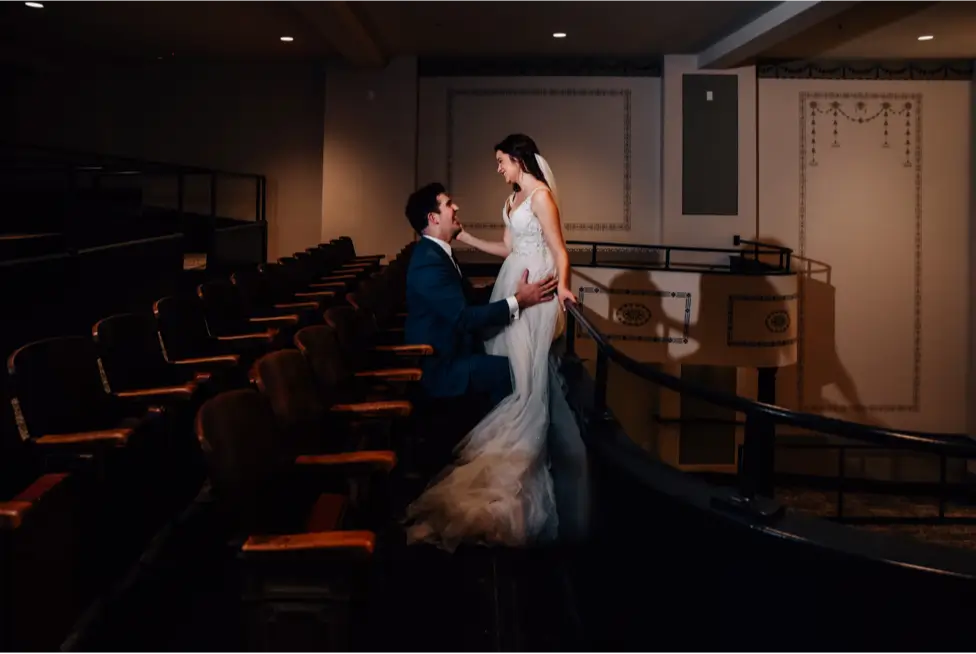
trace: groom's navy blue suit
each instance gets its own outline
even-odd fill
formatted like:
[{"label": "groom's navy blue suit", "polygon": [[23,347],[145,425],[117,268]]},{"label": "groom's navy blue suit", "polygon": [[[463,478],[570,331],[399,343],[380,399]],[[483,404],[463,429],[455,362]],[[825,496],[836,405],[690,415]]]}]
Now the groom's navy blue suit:
[{"label": "groom's navy blue suit", "polygon": [[434,349],[433,356],[423,358],[421,386],[429,396],[440,398],[458,397],[471,393],[487,395],[495,405],[512,392],[511,372],[507,358],[487,355],[484,348],[484,334],[488,329],[508,326],[517,308],[513,301],[503,300],[487,304],[475,304],[475,293],[469,281],[462,276],[456,263],[438,243],[424,237],[416,245],[410,260],[407,276],[407,316],[405,324],[405,343],[410,344],[428,344]]}]

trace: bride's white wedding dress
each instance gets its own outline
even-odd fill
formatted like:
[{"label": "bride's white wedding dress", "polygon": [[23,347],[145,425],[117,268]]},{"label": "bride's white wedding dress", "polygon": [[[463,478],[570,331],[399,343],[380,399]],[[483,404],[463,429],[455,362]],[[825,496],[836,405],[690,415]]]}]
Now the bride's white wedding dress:
[{"label": "bride's white wedding dress", "polygon": [[[517,320],[485,341],[486,353],[509,358],[514,392],[496,406],[456,447],[457,459],[407,508],[407,538],[410,543],[425,541],[452,552],[461,542],[514,546],[555,539],[558,523],[546,448],[549,419],[549,354],[553,339],[564,323],[558,301],[554,300],[525,309]],[[538,219],[531,207],[531,196],[537,192],[550,192],[545,186],[532,191],[521,204],[509,211],[512,201],[507,201],[502,214],[511,235],[512,250],[501,266],[491,296],[492,302],[514,295],[524,270],[528,269],[530,283],[556,273],[555,262]]]}]

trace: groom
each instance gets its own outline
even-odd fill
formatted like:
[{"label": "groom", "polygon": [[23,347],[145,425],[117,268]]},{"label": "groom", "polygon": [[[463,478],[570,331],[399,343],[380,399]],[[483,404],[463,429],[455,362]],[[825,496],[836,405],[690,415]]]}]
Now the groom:
[{"label": "groom", "polygon": [[[521,312],[543,302],[554,301],[558,280],[552,276],[534,283],[528,283],[526,269],[514,296],[488,304],[476,302],[474,289],[461,272],[450,244],[463,229],[457,218],[458,208],[441,183],[431,183],[409,196],[405,212],[413,228],[421,237],[411,256],[407,277],[407,316],[405,326],[405,344],[431,344],[435,353],[423,361],[421,387],[432,400],[478,396],[488,396],[491,408],[513,392],[508,358],[485,354],[483,331],[504,327],[520,317]],[[576,421],[569,408],[556,366],[550,362],[550,421],[548,445],[560,524],[560,536],[574,541],[582,537],[588,512],[586,454]]]}]

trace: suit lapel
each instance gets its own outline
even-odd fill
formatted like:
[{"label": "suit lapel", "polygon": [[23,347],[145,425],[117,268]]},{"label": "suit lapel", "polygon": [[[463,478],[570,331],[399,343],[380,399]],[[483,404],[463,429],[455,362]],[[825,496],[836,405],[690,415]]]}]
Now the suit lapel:
[{"label": "suit lapel", "polygon": [[473,289],[468,279],[460,271],[460,267],[455,265],[455,260],[445,252],[443,248],[438,244],[426,238],[421,239],[427,242],[427,246],[431,249],[435,251],[438,256],[444,261],[445,265],[449,266],[461,285],[462,291],[467,301],[471,302]]},{"label": "suit lapel", "polygon": [[459,274],[459,266],[455,267],[455,260],[445,252],[441,246],[427,238],[422,239],[427,242],[429,247],[437,253],[447,265],[451,267],[452,271],[461,278],[463,276]]}]

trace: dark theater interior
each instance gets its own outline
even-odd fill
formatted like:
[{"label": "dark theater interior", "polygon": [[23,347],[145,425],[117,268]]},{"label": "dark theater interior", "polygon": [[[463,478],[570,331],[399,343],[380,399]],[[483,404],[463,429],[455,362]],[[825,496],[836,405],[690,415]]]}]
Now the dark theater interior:
[{"label": "dark theater interior", "polygon": [[[0,2],[0,344],[7,368],[0,381],[0,649],[7,651],[974,651],[976,639],[976,201],[976,2],[23,2]],[[476,471],[445,504],[496,520],[454,548],[417,540],[411,512],[449,470]],[[511,365],[509,393],[486,405],[482,368],[464,368],[463,383],[436,381],[469,353]],[[562,290],[537,304],[510,273],[520,261],[550,264]],[[432,182],[444,188],[419,214],[427,228],[412,225],[412,194]],[[539,479],[555,500],[544,529],[533,531]],[[537,150],[529,167],[505,145],[512,134],[528,134]],[[421,281],[440,244],[443,287]],[[486,418],[497,414],[495,438],[471,455]],[[473,322],[507,302],[507,323]],[[444,542],[461,526],[443,519]],[[529,347],[512,334],[542,334]]]}]

